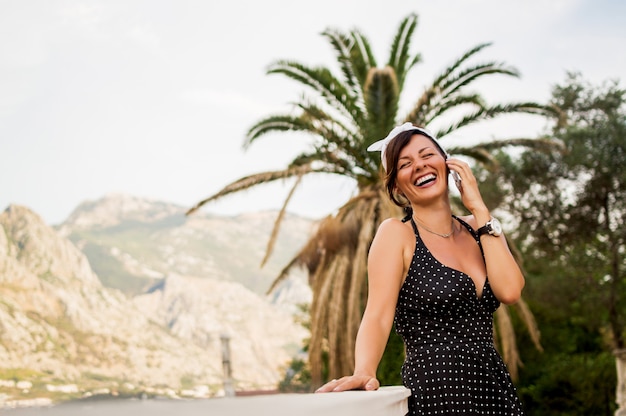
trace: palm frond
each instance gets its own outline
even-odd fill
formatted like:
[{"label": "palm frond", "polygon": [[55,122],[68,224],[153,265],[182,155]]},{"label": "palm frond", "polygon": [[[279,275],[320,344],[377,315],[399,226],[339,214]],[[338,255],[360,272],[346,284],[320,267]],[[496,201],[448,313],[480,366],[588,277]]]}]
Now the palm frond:
[{"label": "palm frond", "polygon": [[[379,201],[373,198],[368,204],[364,204],[358,213],[359,218],[358,239],[356,243],[356,248],[352,256],[352,270],[349,283],[347,290],[347,325],[351,325],[345,330],[348,335],[348,347],[352,354],[355,350],[355,343],[359,325],[358,324],[361,318],[365,305],[367,282],[367,259],[370,246],[376,230],[376,224],[370,220],[374,217]],[[351,359],[350,363],[354,363],[354,358]],[[354,367],[350,369],[354,372]]]},{"label": "palm frond", "polygon": [[[398,111],[399,91],[398,83],[395,72],[391,67],[386,67],[381,69],[373,68],[368,75],[364,88],[365,103],[368,111],[369,119],[367,124],[368,128],[368,137],[373,138],[372,142],[386,135],[393,127],[395,123],[395,117]],[[365,147],[372,143],[366,142]]]},{"label": "palm frond", "polygon": [[[318,250],[322,251],[322,261],[317,266],[315,277],[318,281],[312,282],[312,286],[322,288],[333,287],[328,291],[330,298],[327,302],[319,303],[314,302],[311,306],[312,326],[323,325],[326,329],[319,330],[318,335],[325,334],[325,339],[311,339],[311,343],[320,344],[328,343],[329,350],[340,352],[335,359],[329,358],[329,378],[351,373],[354,369],[354,343],[366,295],[366,258],[378,221],[374,218],[380,201],[376,199],[360,199],[361,203],[350,207],[343,206],[334,217],[327,219],[318,231],[324,239],[319,241]],[[315,385],[321,376],[320,368],[312,369],[312,376]],[[326,315],[327,322],[317,321]],[[322,345],[316,345],[314,350],[320,350]],[[343,271],[340,276],[337,271]]]},{"label": "palm frond", "polygon": [[[330,372],[329,376],[333,378],[338,378],[345,374],[351,374],[354,360],[353,355],[353,348],[351,351],[347,339],[354,336],[347,331],[347,322],[345,318],[345,289],[349,282],[349,277],[351,276],[352,260],[349,254],[352,250],[345,247],[341,254],[333,257],[330,262],[334,272],[331,278],[324,279],[332,290],[328,299],[328,303],[317,305],[316,310],[323,309],[328,309],[320,314],[327,314],[327,321],[317,322],[327,329],[326,338],[328,344],[329,350],[339,352],[338,354],[329,354],[329,366]],[[314,325],[312,318],[312,325]]]},{"label": "palm frond", "polygon": [[488,152],[484,149],[480,147],[474,146],[469,147],[457,146],[453,146],[451,147],[447,147],[447,152],[452,155],[461,155],[466,156],[473,159],[479,163],[483,164],[488,169],[495,170],[499,165],[495,158]]},{"label": "palm frond", "polygon": [[268,70],[268,74],[282,74],[303,84],[310,87],[311,89],[325,99],[327,103],[349,119],[353,119],[359,115],[359,110],[354,98],[349,91],[328,69],[323,67],[317,68],[310,68],[297,62],[285,60],[280,60],[271,65]]},{"label": "palm frond", "polygon": [[430,105],[430,108],[424,107],[424,113],[419,116],[423,121],[424,125],[428,125],[434,120],[442,116],[447,112],[457,110],[464,107],[479,108],[477,109],[483,108],[485,104],[482,97],[478,94],[469,94],[465,95],[456,95],[451,98],[449,97],[436,97],[436,103]]},{"label": "palm frond", "polygon": [[356,110],[353,114],[354,121],[358,124],[364,119],[365,108],[361,108],[360,104],[363,103],[363,86],[366,81],[367,75],[371,69],[376,67],[376,59],[372,52],[368,39],[359,31],[355,29],[347,34],[345,34],[335,29],[328,29],[321,34],[328,38],[330,42],[337,54],[337,58],[346,83],[353,96]]},{"label": "palm frond", "polygon": [[340,220],[353,210],[358,209],[363,203],[367,204],[375,202],[379,204],[378,209],[379,211],[373,219],[373,223],[377,224],[375,218],[388,218],[394,216],[399,216],[398,211],[398,207],[394,205],[385,198],[384,192],[379,189],[367,188],[362,190],[348,201],[340,208],[340,212],[335,216],[329,216],[321,220],[316,230],[307,243],[281,271],[269,289],[268,293],[275,289],[276,285],[285,279],[294,267],[304,267],[309,271],[309,275],[312,276],[319,266],[320,262],[321,247],[324,247],[324,252],[329,252],[334,255],[339,246],[350,243],[346,239],[346,234],[340,230]]},{"label": "palm frond", "polygon": [[[322,35],[326,37],[335,50],[342,74],[343,74],[345,83],[354,103],[362,102],[362,94],[360,72],[363,66],[362,56],[354,52],[353,40],[349,37],[336,30],[330,30],[323,31]],[[363,118],[363,110],[356,104],[353,116],[357,119]]]},{"label": "palm frond", "polygon": [[441,90],[445,92],[445,96],[453,94],[461,88],[486,75],[491,75],[498,74],[519,77],[519,73],[517,69],[509,66],[506,66],[502,63],[491,62],[480,64],[465,68],[457,73],[451,74],[442,80],[440,84]]},{"label": "palm frond", "polygon": [[[500,74],[518,77],[520,75],[516,69],[497,62],[490,62],[481,64],[477,64],[461,69],[462,65],[469,59],[486,47],[491,43],[482,43],[471,49],[441,72],[419,98],[406,117],[406,120],[415,122],[421,125],[425,125],[443,111],[439,106],[445,106],[446,102],[454,101],[462,88],[467,86],[474,81],[486,75]],[[477,102],[482,102],[482,98],[476,94],[467,95],[467,97],[473,95]]]},{"label": "palm frond", "polygon": [[270,286],[265,293],[269,295],[284,281],[289,277],[290,273],[295,267],[302,266],[300,262],[300,258],[298,256],[294,256],[278,275],[272,282]]},{"label": "palm frond", "polygon": [[296,167],[294,166],[313,164],[317,166],[324,166],[323,173],[336,174],[356,179],[357,175],[356,169],[349,159],[343,154],[339,155],[332,151],[321,149],[315,149],[312,151],[302,153],[292,160],[290,166]]},{"label": "palm frond", "polygon": [[509,114],[529,114],[545,116],[553,113],[550,107],[535,103],[526,102],[522,103],[517,103],[501,104],[482,107],[470,113],[465,115],[458,121],[449,123],[448,127],[437,132],[438,137],[442,137],[454,131],[477,122],[494,118],[500,115]]},{"label": "palm frond", "polygon": [[524,147],[529,149],[533,149],[544,152],[551,152],[555,151],[562,152],[566,150],[562,142],[548,138],[513,138],[509,139],[501,139],[494,141],[490,141],[479,144],[475,144],[469,147],[457,146],[447,148],[448,153],[455,155],[461,155],[469,157],[482,164],[489,170],[494,171],[499,168],[499,163],[493,155],[493,151],[513,146],[516,147]]},{"label": "palm frond", "polygon": [[401,23],[392,43],[389,59],[387,65],[391,67],[395,70],[399,88],[402,89],[407,73],[420,59],[420,55],[416,55],[407,66],[407,63],[410,57],[410,46],[412,37],[418,22],[418,16],[415,14],[409,14]]},{"label": "palm frond", "polygon": [[364,85],[367,74],[371,68],[377,67],[377,62],[375,56],[373,55],[369,41],[359,30],[352,30],[350,34],[353,40],[351,51],[351,57],[352,65],[359,80],[359,85]]},{"label": "palm frond", "polygon": [[233,182],[226,186],[216,193],[200,201],[186,212],[186,215],[190,215],[207,203],[218,199],[230,194],[242,191],[261,184],[296,176],[300,176],[314,172],[326,172],[326,169],[314,168],[310,164],[291,167],[278,171],[272,171],[259,173],[247,176]]},{"label": "palm frond", "polygon": [[268,242],[266,247],[266,251],[264,257],[261,262],[260,267],[264,266],[273,252],[276,240],[283,220],[286,213],[286,209],[298,186],[300,185],[303,175],[298,175],[293,185],[284,201],[282,206],[276,219]]},{"label": "palm frond", "polygon": [[496,317],[495,321],[499,337],[501,354],[504,361],[511,376],[512,380],[517,381],[519,372],[518,371],[521,362],[517,347],[515,334],[512,321],[511,319],[508,305],[501,305],[496,311]]},{"label": "palm frond", "polygon": [[291,272],[295,268],[303,268],[308,272],[309,278],[309,285],[312,286],[311,282],[313,281],[322,257],[322,252],[320,249],[320,229],[325,228],[326,223],[329,219],[333,219],[333,216],[328,216],[319,222],[311,237],[304,246],[290,261],[281,271],[272,283],[266,293],[269,294],[283,281],[288,278]]},{"label": "palm frond", "polygon": [[540,339],[540,332],[534,316],[525,300],[522,297],[519,301],[512,305],[516,310],[526,327],[533,343],[538,351],[543,352],[544,350],[541,344]]},{"label": "palm frond", "polygon": [[438,87],[433,85],[425,89],[421,96],[418,99],[411,110],[404,119],[405,122],[411,122],[419,126],[426,126],[426,116],[435,106],[431,104],[432,102],[439,93]]},{"label": "palm frond", "polygon": [[296,104],[301,111],[299,118],[302,126],[306,126],[307,130],[320,138],[322,142],[332,143],[343,149],[348,153],[354,156],[358,155],[359,151],[355,150],[362,148],[362,141],[358,132],[351,131],[349,127],[341,121],[330,115],[323,109],[315,104],[307,101]]},{"label": "palm frond", "polygon": [[[359,144],[357,148],[353,143],[358,142],[353,134],[347,131],[347,127],[335,119],[327,116],[320,108],[301,103],[297,105],[302,111],[301,116],[271,116],[259,122],[250,128],[245,148],[262,136],[274,131],[295,131],[306,132],[318,139],[317,144],[313,145],[313,151],[299,156],[291,162],[292,166],[305,164],[303,162],[324,161],[328,164],[326,172],[342,174],[348,176],[355,176],[362,170],[361,166],[368,166],[368,160],[364,159],[364,154]],[[340,153],[341,157],[336,157],[336,153]],[[334,168],[329,166],[334,164]]]},{"label": "palm frond", "polygon": [[[320,324],[327,321],[327,308],[319,307],[319,303],[328,301],[332,292],[331,282],[326,279],[321,279],[317,276],[322,273],[322,268],[318,268],[310,277],[310,284],[312,292],[315,293],[311,305],[310,314],[311,322],[309,352],[309,362],[311,369],[313,386],[321,385],[321,369],[323,366],[323,358],[325,354],[329,352],[328,345],[324,345],[327,337],[327,330],[326,325]],[[334,273],[338,272],[336,264],[328,266],[328,270]],[[325,262],[327,254],[323,253],[320,258]]]},{"label": "palm frond", "polygon": [[550,138],[511,138],[507,139],[500,139],[496,141],[483,142],[477,145],[489,152],[511,146],[518,147],[523,147],[529,149],[533,149],[548,152],[556,151],[561,152],[565,152],[566,150],[564,143],[562,141]]},{"label": "palm frond", "polygon": [[491,45],[491,43],[482,43],[472,48],[467,51],[460,57],[442,71],[439,76],[436,77],[432,85],[439,87],[445,82],[447,78],[451,77],[454,72],[462,65],[473,56],[485,48]]},{"label": "palm frond", "polygon": [[310,127],[310,123],[298,116],[286,115],[273,115],[265,118],[256,123],[248,130],[244,144],[244,149],[247,149],[255,140],[264,135],[273,132],[298,131],[308,131]]}]

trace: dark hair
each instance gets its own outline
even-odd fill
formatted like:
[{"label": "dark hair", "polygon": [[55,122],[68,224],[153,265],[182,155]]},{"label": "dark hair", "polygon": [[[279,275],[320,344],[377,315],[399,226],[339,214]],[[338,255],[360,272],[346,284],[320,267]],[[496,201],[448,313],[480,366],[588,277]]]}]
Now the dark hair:
[{"label": "dark hair", "polygon": [[398,134],[395,138],[390,141],[385,151],[387,171],[385,178],[385,185],[388,195],[393,203],[401,207],[405,208],[409,206],[409,202],[403,197],[395,193],[395,185],[398,171],[397,166],[400,154],[402,150],[410,141],[413,136],[417,134],[424,136],[431,140],[437,149],[445,159],[447,157],[445,152],[437,142],[427,135],[417,130],[408,130]]}]

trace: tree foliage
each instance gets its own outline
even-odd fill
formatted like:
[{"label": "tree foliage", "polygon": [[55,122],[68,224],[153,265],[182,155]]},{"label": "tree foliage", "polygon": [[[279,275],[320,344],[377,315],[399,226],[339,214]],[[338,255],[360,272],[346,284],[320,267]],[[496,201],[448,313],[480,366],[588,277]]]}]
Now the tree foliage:
[{"label": "tree foliage", "polygon": [[554,87],[552,103],[559,111],[559,119],[553,135],[563,142],[566,151],[549,153],[525,152],[509,178],[513,186],[510,208],[519,214],[520,221],[518,235],[527,259],[539,260],[569,276],[579,290],[577,295],[606,306],[601,316],[612,338],[611,343],[612,348],[624,348],[626,277],[626,119],[625,93],[615,82],[595,88],[584,83],[578,75],[570,74],[565,85]]},{"label": "tree foliage", "polygon": [[613,350],[624,348],[626,312],[626,93],[616,81],[593,86],[583,81],[579,74],[571,73],[563,84],[554,86],[551,103],[558,110],[553,135],[564,144],[565,151],[548,153],[526,151],[518,158],[502,156],[503,175],[497,180],[509,187],[500,195],[503,205],[520,221],[514,237],[523,254],[527,272],[527,292],[543,333],[546,354],[531,357],[522,381],[522,397],[535,414],[611,414],[615,397],[615,364]]}]

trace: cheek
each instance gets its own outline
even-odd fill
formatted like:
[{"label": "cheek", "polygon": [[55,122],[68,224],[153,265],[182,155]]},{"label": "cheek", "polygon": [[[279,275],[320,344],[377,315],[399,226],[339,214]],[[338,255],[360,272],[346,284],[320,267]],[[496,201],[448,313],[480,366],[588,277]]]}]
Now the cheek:
[{"label": "cheek", "polygon": [[396,178],[396,182],[399,183],[408,181],[412,180],[411,179],[412,174],[411,169],[404,168],[406,169],[402,169],[398,170]]},{"label": "cheek", "polygon": [[396,190],[399,191],[403,191],[409,185],[411,180],[411,176],[409,172],[405,171],[401,171],[397,173],[396,182]]}]

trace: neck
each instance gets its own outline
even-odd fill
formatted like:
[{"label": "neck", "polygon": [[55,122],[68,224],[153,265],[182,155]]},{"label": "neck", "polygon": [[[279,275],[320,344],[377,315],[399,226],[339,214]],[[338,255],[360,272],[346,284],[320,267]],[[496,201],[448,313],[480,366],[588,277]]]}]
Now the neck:
[{"label": "neck", "polygon": [[452,216],[451,209],[449,204],[441,204],[437,207],[428,207],[412,206],[413,210],[412,216],[417,225],[430,233],[446,238],[450,237],[454,231],[454,223],[452,220]]},{"label": "neck", "polygon": [[421,206],[411,205],[414,218],[416,218],[423,223],[435,227],[441,225],[444,229],[448,223],[449,225],[452,213],[450,205],[447,203],[442,203],[435,206],[432,205],[427,207]]},{"label": "neck", "polygon": [[448,238],[452,237],[455,232],[455,229],[454,222],[452,218],[450,218],[450,223],[449,227],[450,231],[446,232],[440,232],[436,230],[434,230],[430,228],[421,222],[419,220],[415,219],[414,220],[417,225],[417,227],[422,229],[431,234],[436,235],[442,238]]}]

